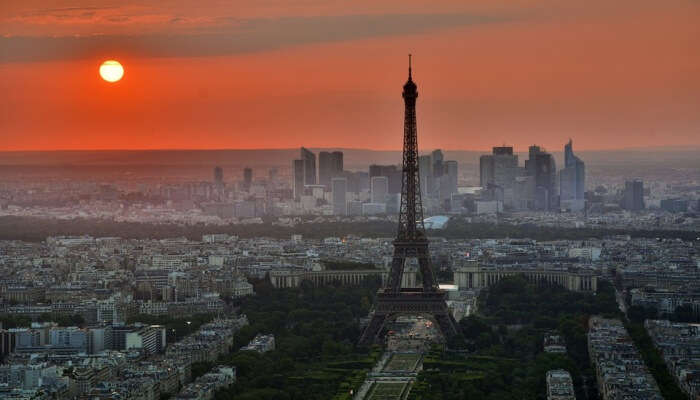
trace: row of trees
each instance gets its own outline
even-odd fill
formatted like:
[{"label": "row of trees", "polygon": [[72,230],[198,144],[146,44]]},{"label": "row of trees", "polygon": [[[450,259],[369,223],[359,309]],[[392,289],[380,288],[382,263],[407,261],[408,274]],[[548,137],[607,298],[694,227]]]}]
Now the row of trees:
[{"label": "row of trees", "polygon": [[[0,218],[0,226],[5,227],[0,234],[0,240],[18,240],[40,242],[50,236],[73,235],[114,236],[139,239],[178,237],[200,240],[203,234],[220,233],[249,237],[289,238],[293,234],[301,234],[305,237],[314,238],[353,235],[361,235],[367,237],[394,237],[397,225],[390,221],[346,222],[336,222],[320,223],[310,221],[291,227],[276,226],[269,220],[261,224],[243,225],[208,225],[204,224],[184,225],[171,223],[155,224],[132,222],[117,222],[99,219],[87,219],[77,218],[69,220],[33,217],[5,216]],[[444,230],[429,230],[428,235],[454,239],[501,238],[530,238],[538,240],[547,240],[600,238],[613,235],[628,234],[634,237],[659,238],[679,238],[685,240],[696,240],[698,233],[690,231],[609,229],[597,228],[564,228],[550,227],[543,229],[535,225],[522,225],[479,223],[470,223],[460,219],[452,219]]]},{"label": "row of trees", "polygon": [[558,285],[538,285],[528,281],[523,276],[514,276],[502,280],[488,289],[488,296],[481,297],[479,307],[483,314],[496,322],[508,324],[525,324],[532,323],[535,327],[546,328],[555,328],[557,322],[562,316],[577,315],[606,314],[613,314],[618,312],[613,285],[605,281],[599,281],[597,293],[569,291]]},{"label": "row of trees", "polygon": [[32,322],[56,322],[60,326],[76,326],[81,327],[85,325],[85,320],[81,314],[73,314],[71,315],[59,313],[42,313],[33,321],[30,317],[23,315],[18,315],[6,314],[0,315],[0,323],[2,328],[6,329],[22,327],[30,327]]},{"label": "row of trees", "polygon": [[639,350],[645,362],[656,381],[665,399],[674,400],[684,400],[688,398],[681,390],[678,384],[669,371],[663,359],[661,352],[654,346],[653,341],[644,327],[644,321],[648,319],[668,319],[675,322],[695,323],[700,322],[700,315],[693,310],[691,306],[687,305],[678,306],[673,313],[661,313],[656,308],[636,305],[628,307],[626,315],[625,327]]},{"label": "row of trees", "polygon": [[625,321],[625,327],[640,352],[645,363],[654,377],[665,400],[688,400],[688,396],[682,392],[675,380],[670,373],[664,361],[660,351],[654,346],[653,341],[646,330],[642,322]]}]

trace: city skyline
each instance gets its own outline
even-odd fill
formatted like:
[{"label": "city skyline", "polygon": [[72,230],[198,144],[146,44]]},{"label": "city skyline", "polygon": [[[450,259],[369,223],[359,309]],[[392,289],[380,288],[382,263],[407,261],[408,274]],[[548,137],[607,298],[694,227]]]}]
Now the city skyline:
[{"label": "city skyline", "polygon": [[[239,3],[235,13],[229,6],[207,1],[196,9],[182,2],[166,9],[156,2],[127,2],[117,7],[97,7],[86,0],[14,3],[0,10],[0,77],[3,137],[2,150],[292,148],[296,146],[394,149],[402,134],[393,92],[406,53],[413,52],[425,89],[419,125],[423,148],[488,150],[494,141],[522,148],[536,142],[548,149],[558,148],[563,138],[573,137],[578,150],[700,145],[696,108],[700,105],[697,48],[700,28],[690,16],[697,15],[698,3],[679,0],[663,4],[631,2],[556,3],[444,2],[435,5],[361,2],[349,7],[311,2],[299,7],[273,2],[262,8]],[[100,63],[113,58],[124,64],[124,78],[114,84],[102,81],[97,74]]]},{"label": "city skyline", "polygon": [[409,399],[700,400],[700,126],[699,0],[639,1],[382,0],[330,1],[123,0],[108,5],[104,0],[6,0],[0,8],[0,227],[0,400],[160,399],[183,400],[405,400]]}]

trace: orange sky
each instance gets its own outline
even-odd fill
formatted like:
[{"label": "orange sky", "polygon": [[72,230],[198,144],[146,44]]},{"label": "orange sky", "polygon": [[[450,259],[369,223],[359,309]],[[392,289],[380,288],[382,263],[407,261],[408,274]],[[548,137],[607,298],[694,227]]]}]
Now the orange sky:
[{"label": "orange sky", "polygon": [[[406,53],[414,53],[414,77],[419,87],[418,112],[420,148],[484,149],[507,142],[522,151],[533,142],[558,151],[571,136],[578,150],[657,146],[700,146],[700,2],[691,0],[648,1],[644,0],[530,1],[316,1],[261,0],[248,2],[214,1],[199,2],[121,1],[114,7],[104,7],[105,1],[31,0],[0,5],[0,150],[53,149],[100,149],[346,147],[397,149],[401,146],[403,107],[400,91],[406,77]],[[100,62],[109,58],[118,59],[127,70],[123,80],[113,85],[102,81],[97,73]]]}]

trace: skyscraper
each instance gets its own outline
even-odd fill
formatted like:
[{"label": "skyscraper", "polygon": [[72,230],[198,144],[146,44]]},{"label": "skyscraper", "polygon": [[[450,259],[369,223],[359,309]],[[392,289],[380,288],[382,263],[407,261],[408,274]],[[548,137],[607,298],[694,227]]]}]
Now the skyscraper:
[{"label": "skyscraper", "polygon": [[525,175],[523,176],[517,176],[515,180],[513,199],[514,197],[513,208],[516,210],[529,210],[534,209],[535,203],[535,176]]},{"label": "skyscraper", "polygon": [[213,173],[214,175],[214,183],[218,185],[223,185],[223,170],[220,166],[216,166]]},{"label": "skyscraper", "polygon": [[324,185],[330,190],[331,179],[342,175],[343,171],[343,153],[339,151],[333,152],[319,152],[319,184]]},{"label": "skyscraper", "polygon": [[520,175],[520,169],[518,165],[518,156],[513,154],[513,148],[509,146],[503,146],[499,147],[493,147],[491,155],[482,155],[480,158],[480,185],[486,189],[489,185],[496,186],[503,192],[503,198],[504,204],[508,207],[515,207],[515,185],[516,177]]},{"label": "skyscraper", "polygon": [[506,191],[511,191],[514,185],[515,177],[519,174],[518,169],[518,156],[513,154],[513,148],[509,146],[503,146],[501,147],[494,147],[492,151],[493,155],[494,169],[494,184],[500,186],[504,191],[504,196]]},{"label": "skyscraper", "polygon": [[278,173],[278,169],[276,168],[270,168],[268,172],[268,179],[271,183],[275,181],[277,177]]},{"label": "skyscraper", "polygon": [[639,211],[645,209],[644,198],[643,199],[644,193],[643,181],[639,180],[633,180],[631,181],[626,181],[623,196],[622,203],[622,207],[627,210],[632,211]]},{"label": "skyscraper", "polygon": [[400,193],[402,186],[402,171],[395,165],[378,165],[374,164],[369,166],[369,175],[370,179],[376,176],[382,176],[387,177],[388,181],[388,193]]},{"label": "skyscraper", "polygon": [[448,160],[444,162],[445,174],[447,178],[446,182],[448,186],[447,190],[451,196],[451,194],[457,193],[458,181],[458,165],[457,161]]},{"label": "skyscraper", "polygon": [[330,152],[323,151],[319,153],[318,158],[319,166],[318,170],[319,180],[319,184],[324,185],[329,190],[331,190],[330,183],[331,185],[332,172],[332,159],[331,161],[332,156]]},{"label": "skyscraper", "polygon": [[347,181],[347,192],[358,193],[362,191],[369,190],[369,182],[368,173],[363,171],[343,171],[338,177],[344,177]]},{"label": "skyscraper", "polygon": [[553,209],[557,206],[556,201],[556,168],[554,159],[552,155],[543,150],[538,146],[530,146],[529,151],[529,157],[525,164],[526,173],[534,178],[534,183],[535,187],[534,192],[534,209],[539,210],[548,211]]},{"label": "skyscraper", "polygon": [[304,185],[314,185],[317,183],[316,168],[316,157],[314,153],[303,147],[301,147],[300,152],[300,157],[303,161],[304,181],[303,180]]},{"label": "skyscraper", "polygon": [[443,167],[444,155],[440,149],[437,149],[432,152],[433,174],[436,177],[441,177],[444,173]]},{"label": "skyscraper", "polygon": [[495,184],[494,163],[494,159],[493,155],[480,155],[480,185],[482,188],[486,188],[490,185]]},{"label": "skyscraper", "polygon": [[339,177],[335,177],[331,179],[332,194],[333,214],[336,215],[347,215],[347,182],[346,178]]},{"label": "skyscraper", "polygon": [[585,185],[585,164],[578,157],[574,155],[572,148],[572,142],[571,140],[565,145],[564,154],[565,158],[564,167],[560,172],[560,204],[562,209],[567,209],[573,211],[578,211],[583,210],[585,203],[584,197]]},{"label": "skyscraper", "polygon": [[252,183],[253,170],[249,167],[245,167],[243,171],[243,186],[246,191],[250,190]]},{"label": "skyscraper", "polygon": [[420,184],[421,194],[423,199],[427,198],[429,193],[433,193],[434,179],[432,171],[432,160],[430,155],[424,155],[419,157]]},{"label": "skyscraper", "polygon": [[295,200],[299,201],[301,196],[304,192],[304,165],[305,163],[303,159],[293,160],[293,195]]},{"label": "skyscraper", "polygon": [[357,187],[354,191],[357,193],[364,191],[370,191],[370,180],[368,172],[361,171],[357,171],[352,173],[355,181],[357,183]]},{"label": "skyscraper", "polygon": [[371,203],[386,203],[389,192],[388,178],[385,176],[375,176],[370,178],[371,186]]}]

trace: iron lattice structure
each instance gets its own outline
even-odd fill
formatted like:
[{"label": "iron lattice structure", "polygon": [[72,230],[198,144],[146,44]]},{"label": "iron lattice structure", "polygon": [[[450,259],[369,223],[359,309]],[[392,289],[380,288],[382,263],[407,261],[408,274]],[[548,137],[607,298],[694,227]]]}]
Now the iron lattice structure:
[{"label": "iron lattice structure", "polygon": [[[368,344],[379,341],[385,323],[400,314],[429,314],[434,318],[443,335],[448,339],[458,334],[455,322],[446,305],[446,294],[437,287],[430,265],[429,244],[424,229],[418,157],[416,114],[416,100],[418,96],[417,86],[412,79],[411,57],[409,54],[409,71],[408,80],[403,87],[402,95],[405,105],[402,182],[401,204],[397,236],[394,242],[394,252],[391,269],[384,287],[378,291],[374,313],[360,340],[360,344]],[[401,289],[404,266],[407,258],[417,258],[422,279],[422,288]]]}]

